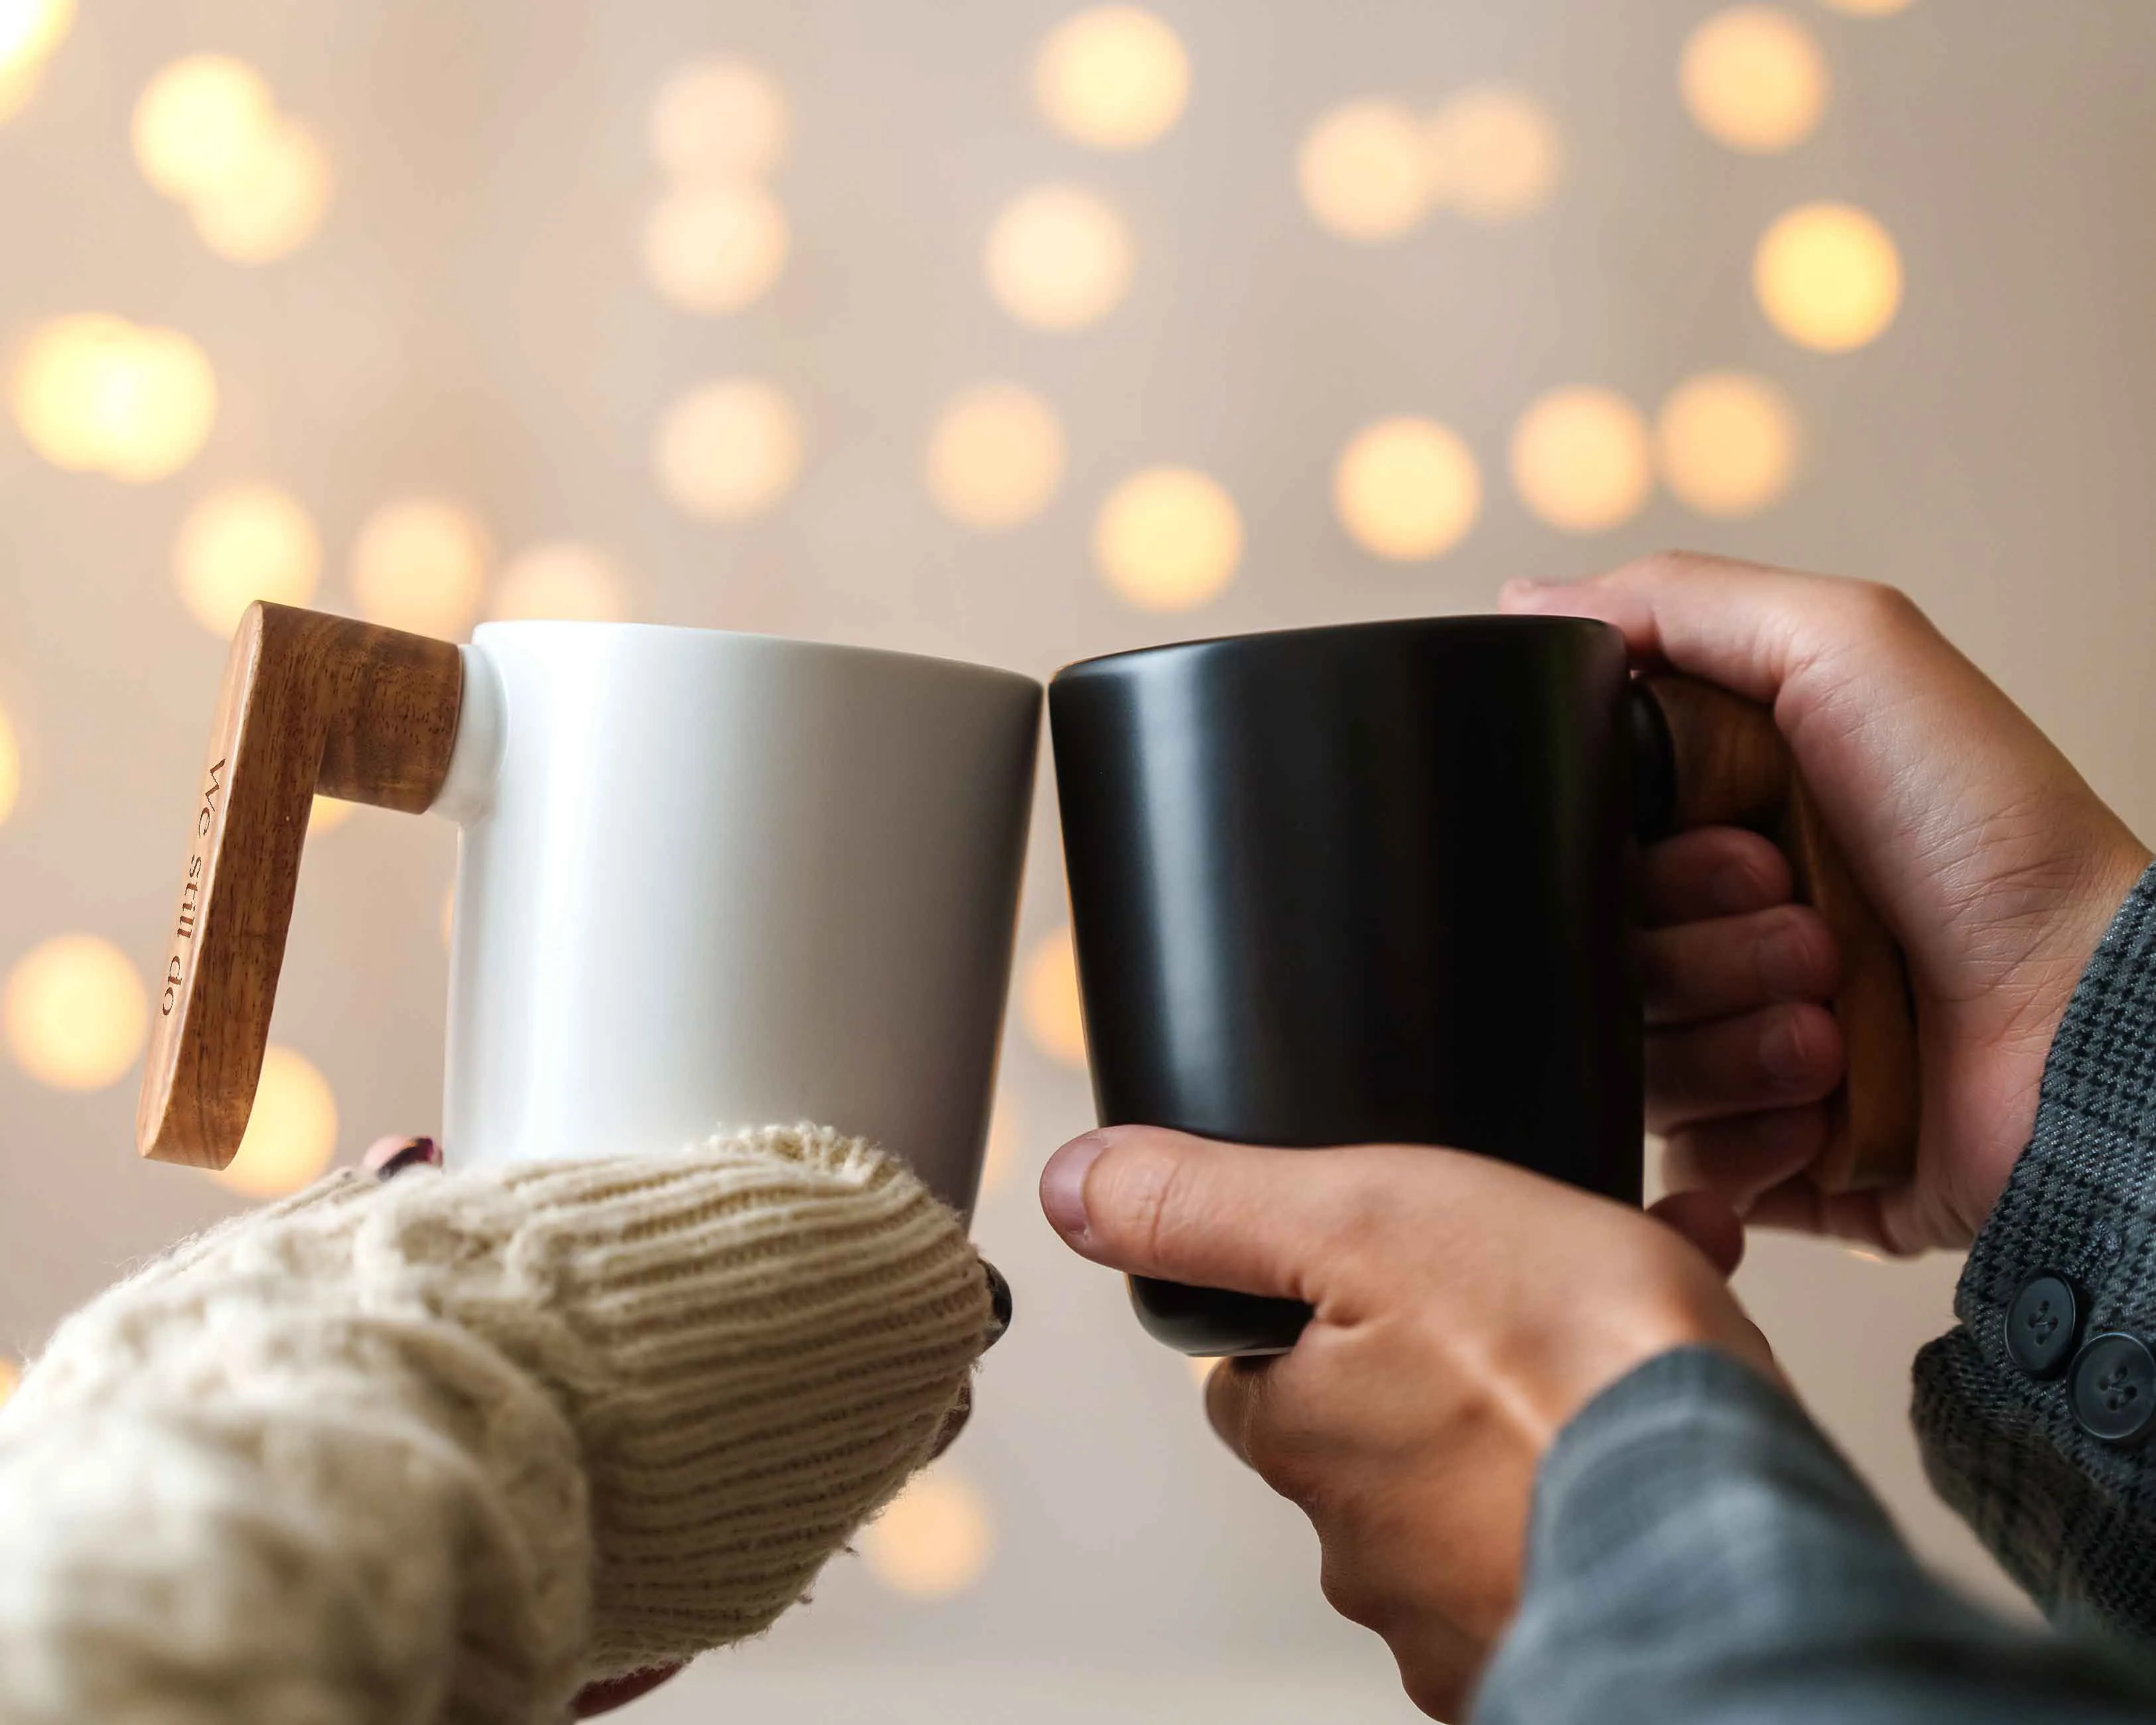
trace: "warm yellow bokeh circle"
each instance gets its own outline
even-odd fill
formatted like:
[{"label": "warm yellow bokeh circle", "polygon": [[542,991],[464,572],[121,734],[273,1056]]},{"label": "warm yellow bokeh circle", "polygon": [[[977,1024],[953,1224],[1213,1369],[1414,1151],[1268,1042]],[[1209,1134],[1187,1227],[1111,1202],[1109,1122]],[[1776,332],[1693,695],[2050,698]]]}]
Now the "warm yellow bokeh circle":
[{"label": "warm yellow bokeh circle", "polygon": [[1055,495],[1065,466],[1065,438],[1053,408],[1036,393],[1014,384],[998,382],[970,388],[946,405],[932,430],[924,465],[924,480],[932,497],[944,514],[963,525],[988,532],[1011,527],[1037,515]]},{"label": "warm yellow bokeh circle", "polygon": [[1430,165],[1423,123],[1405,105],[1383,97],[1350,100],[1322,114],[1301,139],[1296,162],[1296,181],[1306,208],[1321,225],[1342,238],[1365,244],[1390,240],[1410,232],[1430,213],[1432,199]]},{"label": "warm yellow bokeh circle", "polygon": [[1795,344],[1820,352],[1850,352],[1874,340],[1891,324],[1900,305],[1903,288],[1902,269],[1895,244],[1885,228],[1868,213],[1846,203],[1816,203],[1793,208],[1774,222],[1760,240],[1753,260],[1753,284],[1763,310],[1779,331]]},{"label": "warm yellow bokeh circle", "polygon": [[1081,187],[1053,183],[1023,193],[998,213],[988,238],[983,266],[993,299],[1013,318],[1032,327],[1058,331],[1088,327],[1108,314],[1124,298],[1135,267],[1135,245],[1122,217],[1106,198]]},{"label": "warm yellow bokeh circle", "polygon": [[362,614],[370,620],[417,634],[453,639],[465,634],[476,615],[491,553],[486,527],[470,510],[443,498],[418,497],[398,500],[377,508],[362,525],[352,552],[352,582]]},{"label": "warm yellow bokeh circle", "polygon": [[1332,485],[1335,509],[1345,530],[1363,548],[1380,557],[1403,561],[1435,557],[1455,546],[1471,531],[1481,511],[1481,481],[1479,466],[1466,443],[1450,429],[1423,417],[1394,416],[1375,422],[1353,436],[1336,463]]},{"label": "warm yellow bokeh circle", "polygon": [[643,259],[647,276],[660,295],[683,309],[711,316],[737,311],[764,295],[778,280],[789,253],[789,232],[783,210],[771,193],[750,181],[688,186],[674,192],[656,205],[647,219],[643,237]]},{"label": "warm yellow bokeh circle", "polygon": [[73,25],[76,10],[74,0],[0,0],[0,77],[37,67],[50,56]]},{"label": "warm yellow bokeh circle", "polygon": [[1048,123],[1080,143],[1103,150],[1123,151],[1142,147],[1164,134],[1181,115],[1188,97],[1191,74],[1187,53],[1173,30],[1151,12],[1127,3],[1092,6],[1065,19],[1045,39],[1035,60],[1033,81],[1035,102]]},{"label": "warm yellow bokeh circle", "polygon": [[663,418],[654,444],[654,464],[661,490],[676,506],[690,515],[717,522],[750,519],[772,507],[790,490],[798,475],[804,456],[805,434],[797,412],[783,393],[768,382],[752,378],[727,378],[699,386],[677,400]]},{"label": "warm yellow bokeh circle", "polygon": [[1794,482],[1800,462],[1801,439],[1795,408],[1779,387],[1758,376],[1724,370],[1686,379],[1662,403],[1655,426],[1656,457],[1662,481],[1680,501],[1699,514],[1727,520],[1755,514],[1782,499]]},{"label": "warm yellow bokeh circle", "polygon": [[72,1091],[99,1090],[116,1081],[131,1066],[144,1044],[147,1026],[147,995],[135,967],[111,942],[88,934],[65,934],[45,940],[18,961],[7,978],[3,1014],[7,1042],[16,1061],[32,1079],[54,1088]]},{"label": "warm yellow bokeh circle", "polygon": [[216,1178],[233,1189],[252,1197],[272,1197],[292,1192],[317,1178],[327,1168],[336,1147],[337,1117],[334,1096],[327,1081],[311,1061],[291,1049],[273,1043],[267,1048],[248,1124],[234,1158]]},{"label": "warm yellow bokeh circle", "polygon": [[1914,3],[1914,0],[1821,0],[1829,8],[1851,16],[1871,18],[1883,17],[1899,13]]},{"label": "warm yellow bokeh circle", "polygon": [[1512,477],[1522,498],[1538,516],[1563,531],[1583,534],[1604,531],[1630,519],[1645,504],[1652,489],[1648,429],[1638,408],[1612,390],[1583,385],[1553,390],[1535,399],[1516,426],[1509,451]]},{"label": "warm yellow bokeh circle", "polygon": [[648,141],[654,157],[665,172],[685,180],[724,180],[768,173],[783,160],[789,139],[790,121],[784,92],[767,70],[747,61],[722,56],[685,65],[668,78],[654,100],[648,122]]},{"label": "warm yellow bokeh circle", "polygon": [[311,130],[295,121],[280,121],[257,138],[250,151],[230,174],[193,194],[188,208],[198,234],[210,250],[232,263],[261,265],[283,257],[304,246],[321,228],[332,198],[332,176],[326,151]]},{"label": "warm yellow bokeh circle", "polygon": [[168,196],[185,201],[216,193],[244,170],[276,120],[275,105],[267,82],[254,66],[231,55],[195,54],[166,65],[152,77],[136,101],[131,120],[131,141],[137,164],[151,186]]},{"label": "warm yellow bokeh circle", "polygon": [[1810,29],[1779,6],[1740,3],[1713,14],[1692,30],[1680,59],[1679,86],[1686,109],[1704,133],[1733,150],[1755,154],[1774,154],[1793,147],[1814,132],[1828,104],[1829,80],[1825,59]]},{"label": "warm yellow bokeh circle", "polygon": [[166,477],[194,459],[213,427],[218,401],[214,373],[199,346],[177,331],[141,326],[105,314],[87,313],[56,318],[33,330],[13,380],[13,404],[18,424],[34,449],[54,465],[71,471],[97,471],[128,482],[144,483]]},{"label": "warm yellow bokeh circle", "polygon": [[1072,932],[1066,927],[1040,938],[1026,952],[1019,976],[1018,1002],[1020,1019],[1037,1050],[1063,1064],[1083,1070],[1088,1060]]},{"label": "warm yellow bokeh circle", "polygon": [[1555,195],[1565,165],[1563,137],[1554,117],[1544,103],[1526,92],[1502,84],[1471,87],[1450,98],[1430,116],[1423,141],[1430,193],[1435,200],[1469,219],[1485,223],[1502,223],[1523,218],[1545,208]]},{"label": "warm yellow bokeh circle", "polygon": [[909,1598],[927,1600],[952,1597],[970,1587],[985,1570],[994,1552],[994,1532],[988,1502],[979,1490],[946,1465],[916,1477],[860,1534],[860,1551],[871,1574],[889,1589]]},{"label": "warm yellow bokeh circle", "polygon": [[1243,528],[1234,500],[1217,481],[1194,469],[1161,467],[1142,470],[1117,484],[1105,500],[1096,519],[1092,540],[1096,562],[1111,588],[1128,603],[1142,609],[1171,613],[1194,608],[1218,596],[1232,580],[1242,550]]},{"label": "warm yellow bokeh circle", "polygon": [[501,620],[540,619],[613,622],[627,618],[624,578],[613,560],[593,547],[563,540],[532,546],[517,555],[501,571],[490,615]]},{"label": "warm yellow bokeh circle", "polygon": [[174,573],[182,600],[192,617],[220,639],[232,634],[249,603],[259,600],[296,606],[306,604],[315,591],[323,556],[319,535],[305,508],[286,491],[263,483],[228,487],[199,499],[182,520],[174,542]]}]

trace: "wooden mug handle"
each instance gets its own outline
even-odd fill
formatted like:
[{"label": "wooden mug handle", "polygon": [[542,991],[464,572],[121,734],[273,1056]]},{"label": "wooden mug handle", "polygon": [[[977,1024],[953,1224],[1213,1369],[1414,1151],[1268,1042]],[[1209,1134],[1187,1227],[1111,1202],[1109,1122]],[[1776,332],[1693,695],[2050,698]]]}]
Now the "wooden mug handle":
[{"label": "wooden mug handle", "polygon": [[1841,983],[1831,1005],[1842,1032],[1847,1065],[1844,1085],[1830,1100],[1827,1147],[1809,1172],[1818,1189],[1831,1195],[1905,1181],[1913,1171],[1918,1121],[1917,1059],[1912,1008],[1902,950],[1859,888],[1768,709],[1711,684],[1681,675],[1656,675],[1635,680],[1635,723],[1643,727],[1641,834],[1652,839],[1707,824],[1744,826],[1772,839],[1789,859],[1798,901],[1811,905],[1827,922],[1840,951]]},{"label": "wooden mug handle", "polygon": [[447,775],[462,702],[462,656],[454,644],[327,614],[259,602],[247,610],[232,644],[208,757],[193,813],[179,901],[162,978],[137,1116],[137,1147],[146,1158],[218,1169],[236,1153],[254,1102],[295,894],[302,845],[315,793],[417,813],[432,804]]}]

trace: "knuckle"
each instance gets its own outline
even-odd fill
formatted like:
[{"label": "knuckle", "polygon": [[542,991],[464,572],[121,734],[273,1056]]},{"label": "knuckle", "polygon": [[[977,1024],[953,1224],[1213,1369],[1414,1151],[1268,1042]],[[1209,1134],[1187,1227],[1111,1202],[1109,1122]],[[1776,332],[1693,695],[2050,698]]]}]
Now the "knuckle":
[{"label": "knuckle", "polygon": [[1153,1260],[1181,1228],[1191,1199],[1188,1162],[1165,1145],[1142,1137],[1119,1144],[1097,1163],[1087,1180],[1088,1224],[1115,1245]]}]

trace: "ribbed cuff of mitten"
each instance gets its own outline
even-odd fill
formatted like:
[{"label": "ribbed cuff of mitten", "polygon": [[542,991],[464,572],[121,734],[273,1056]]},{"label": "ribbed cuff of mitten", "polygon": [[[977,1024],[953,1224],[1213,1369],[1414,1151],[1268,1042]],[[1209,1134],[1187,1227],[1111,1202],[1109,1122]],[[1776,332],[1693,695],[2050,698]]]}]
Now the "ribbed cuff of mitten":
[{"label": "ribbed cuff of mitten", "polygon": [[900,1166],[862,1142],[807,1127],[723,1137],[678,1155],[444,1173],[416,1169],[382,1187],[345,1175],[188,1243],[66,1322],[0,1416],[0,1721],[21,1725],[93,1719],[176,1725],[552,1720],[581,1682],[688,1656],[762,1629],[802,1594],[825,1558],[927,1459],[991,1330],[990,1296],[961,1224]]},{"label": "ribbed cuff of mitten", "polygon": [[2112,1624],[2156,1635],[2156,1584],[2135,1541],[2118,1538],[2118,1527],[2145,1526],[2156,1507],[2146,1460],[2095,1442],[2073,1420],[2061,1381],[2037,1381],[2015,1368],[2005,1352],[2005,1317],[2021,1284],[2041,1272],[2071,1277],[2087,1296],[2086,1330],[2156,1328],[2156,1313],[2144,1304],[2156,1249],[2156,868],[2150,869],[2125,901],[2082,976],[2047,1057],[2034,1132],[1992,1214],[1977,1235],[1956,1291],[1957,1328],[1922,1350],[1915,1364],[1913,1417],[1929,1478],[2022,1585],[2052,1613],[2092,1611]]}]

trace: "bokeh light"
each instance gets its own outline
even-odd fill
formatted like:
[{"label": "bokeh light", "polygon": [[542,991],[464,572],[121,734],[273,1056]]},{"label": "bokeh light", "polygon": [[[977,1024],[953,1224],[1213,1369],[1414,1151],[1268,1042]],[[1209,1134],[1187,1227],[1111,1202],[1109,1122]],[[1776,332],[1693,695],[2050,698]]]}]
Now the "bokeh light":
[{"label": "bokeh light", "polygon": [[290,495],[270,485],[250,484],[228,487],[202,497],[183,517],[174,542],[174,573],[181,598],[192,616],[212,634],[223,639],[231,636],[249,604],[258,599],[295,606],[306,604],[316,586],[322,556],[320,537],[306,510]]},{"label": "bokeh light", "polygon": [[1234,501],[1219,483],[1203,473],[1185,468],[1160,467],[1141,471],[1122,480],[1107,495],[1096,519],[1092,540],[1096,562],[1111,589],[1132,605],[1150,611],[1173,612],[1191,609],[1215,598],[1231,581],[1241,555],[1244,530]]},{"label": "bokeh light", "polygon": [[775,387],[761,380],[731,377],[702,385],[678,399],[664,415],[654,442],[654,463],[661,491],[678,507],[691,515],[715,521],[743,521],[770,509],[791,489],[802,467],[806,441],[798,416],[789,400]]},{"label": "bokeh light", "polygon": [[742,181],[685,186],[663,198],[647,218],[643,238],[643,259],[648,279],[662,296],[680,308],[707,315],[723,315],[740,309],[767,293],[782,274],[789,251],[789,232],[783,208],[759,184]]},{"label": "bokeh light", "polygon": [[311,799],[307,830],[309,838],[329,832],[345,824],[358,805],[350,801],[316,793]]},{"label": "bokeh light", "polygon": [[1768,154],[1787,151],[1812,134],[1825,109],[1830,86],[1826,63],[1815,39],[1802,22],[1776,6],[1741,3],[1713,14],[1695,28],[1684,45],[1680,61],[1679,87],[1686,110],[1702,130],[1718,142],[1745,153]]},{"label": "bokeh light", "polygon": [[1914,0],[1821,0],[1830,9],[1852,16],[1867,18],[1883,17],[1900,13],[1914,3]]},{"label": "bokeh light", "polygon": [[1651,490],[1652,477],[1648,430],[1641,413],[1619,393],[1594,387],[1573,387],[1549,391],[1532,403],[1514,429],[1510,454],[1512,475],[1522,498],[1543,521],[1567,532],[1589,533],[1604,531],[1630,519],[1645,504]]},{"label": "bokeh light", "polygon": [[1183,1362],[1194,1384],[1203,1392],[1209,1379],[1215,1367],[1220,1363],[1219,1358],[1185,1356]]},{"label": "bokeh light", "polygon": [[1662,481],[1679,501],[1702,516],[1727,519],[1753,515],[1781,500],[1794,480],[1800,459],[1801,438],[1795,408],[1779,388],[1756,375],[1726,371],[1702,374],[1686,380],[1665,399],[1657,415],[1654,435],[1656,461]]},{"label": "bokeh light", "polygon": [[726,180],[769,173],[784,157],[791,125],[786,98],[777,81],[763,68],[738,59],[720,57],[693,63],[670,75],[651,105],[647,137],[654,160],[669,174],[687,180]]},{"label": "bokeh light", "polygon": [[1411,415],[1382,418],[1358,432],[1344,449],[1335,466],[1332,487],[1335,508],[1344,529],[1363,549],[1391,560],[1435,558],[1458,543],[1472,527],[1479,514],[1482,490],[1479,467],[1471,450],[1455,432],[1435,421]]},{"label": "bokeh light", "polygon": [[1902,265],[1894,243],[1884,227],[1866,212],[1846,204],[1820,203],[1797,207],[1774,221],[1759,242],[1753,260],[1753,285],[1763,310],[1778,331],[1795,344],[1820,352],[1850,352],[1872,341],[1891,324],[1900,305],[1903,285]]},{"label": "bokeh light", "polygon": [[1364,98],[1346,102],[1321,116],[1302,138],[1296,158],[1296,182],[1306,206],[1319,224],[1345,239],[1367,244],[1395,239],[1414,228],[1430,212],[1432,198],[1429,159],[1422,125],[1404,104],[1382,98]]},{"label": "bokeh light", "polygon": [[328,1166],[336,1145],[337,1115],[333,1093],[325,1077],[310,1060],[290,1048],[272,1042],[266,1050],[254,1102],[242,1141],[231,1163],[215,1177],[230,1189],[251,1197],[267,1198],[294,1192],[318,1178]]},{"label": "bokeh light", "polygon": [[144,89],[132,112],[131,140],[136,162],[151,185],[168,196],[187,202],[213,193],[246,170],[276,120],[271,90],[259,73],[248,63],[228,55],[198,53],[173,62],[157,73]]},{"label": "bokeh light", "polygon": [[609,622],[624,620],[627,612],[624,580],[613,562],[597,548],[575,542],[563,541],[537,544],[520,553],[501,570],[490,614],[498,619],[555,619]]},{"label": "bokeh light", "polygon": [[1068,926],[1040,938],[1025,953],[1019,978],[1018,1001],[1020,1021],[1038,1050],[1062,1064],[1081,1069],[1087,1064],[1086,1047],[1073,937]]},{"label": "bokeh light", "polygon": [[99,471],[129,482],[146,482],[167,477],[194,459],[214,424],[218,401],[214,373],[199,347],[177,331],[136,326],[118,317],[89,312],[54,319],[31,331],[15,377],[13,399],[17,421],[33,448],[52,464],[71,471]]},{"label": "bokeh light", "polygon": [[25,108],[34,96],[42,81],[44,69],[42,61],[15,67],[0,66],[0,124],[4,124]]},{"label": "bokeh light", "polygon": [[1035,516],[1052,500],[1060,485],[1065,459],[1064,434],[1052,408],[1037,394],[1010,383],[988,383],[967,390],[947,404],[932,429],[923,475],[931,496],[946,515],[963,525],[988,532],[1008,528]]},{"label": "bokeh light", "polygon": [[76,10],[74,0],[0,0],[0,74],[38,66],[51,56],[73,25]]},{"label": "bokeh light", "polygon": [[0,0],[0,123],[3,123],[27,106],[41,84],[47,63],[74,22],[74,0]]},{"label": "bokeh light", "polygon": [[985,1497],[947,1464],[916,1477],[891,1504],[861,1531],[860,1548],[870,1573],[890,1590],[911,1599],[930,1600],[952,1597],[970,1587],[987,1568],[994,1548],[993,1526]]},{"label": "bokeh light", "polygon": [[12,815],[20,796],[22,777],[21,747],[13,722],[4,711],[0,711],[0,824]]},{"label": "bokeh light", "polygon": [[486,529],[475,515],[461,506],[440,498],[412,496],[377,507],[362,523],[351,552],[352,584],[362,615],[371,621],[420,634],[454,639],[467,632],[477,611],[491,552]]},{"label": "bokeh light", "polygon": [[281,259],[304,246],[319,231],[332,198],[332,177],[327,155],[312,131],[294,121],[280,121],[260,133],[249,153],[231,173],[196,191],[188,205],[198,234],[211,251],[230,262],[257,266]]},{"label": "bokeh light", "polygon": [[20,1379],[19,1370],[13,1361],[3,1356],[0,1356],[0,1406],[4,1406],[18,1385]]},{"label": "bokeh light", "polygon": [[1051,331],[1072,331],[1096,323],[1120,302],[1127,290],[1135,264],[1135,246],[1122,217],[1106,198],[1080,187],[1055,183],[1028,190],[1006,205],[990,227],[983,266],[990,294],[1009,316],[1029,326]]},{"label": "bokeh light", "polygon": [[1445,101],[1429,121],[1423,138],[1430,193],[1438,202],[1474,221],[1495,224],[1523,218],[1547,206],[1557,190],[1564,165],[1562,135],[1549,110],[1534,96],[1507,85],[1486,85],[1466,90]]},{"label": "bokeh light", "polygon": [[1131,4],[1106,4],[1077,13],[1060,23],[1045,40],[1034,62],[1034,91],[1038,108],[1051,126],[1078,142],[1103,150],[1134,150],[1152,142],[1174,125],[1187,102],[1191,74],[1187,53],[1174,31],[1151,12]]},{"label": "bokeh light", "polygon": [[133,965],[111,942],[88,934],[64,934],[45,940],[18,961],[6,981],[3,1015],[6,1040],[15,1060],[33,1080],[56,1089],[82,1091],[100,1089],[118,1079],[131,1067],[143,1046],[148,1023],[146,992]]}]

